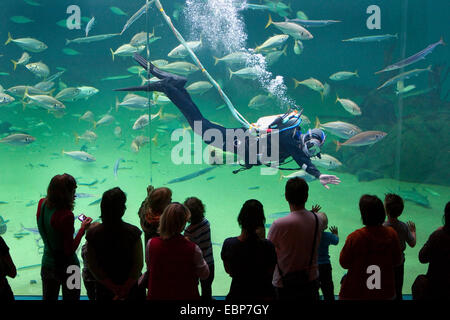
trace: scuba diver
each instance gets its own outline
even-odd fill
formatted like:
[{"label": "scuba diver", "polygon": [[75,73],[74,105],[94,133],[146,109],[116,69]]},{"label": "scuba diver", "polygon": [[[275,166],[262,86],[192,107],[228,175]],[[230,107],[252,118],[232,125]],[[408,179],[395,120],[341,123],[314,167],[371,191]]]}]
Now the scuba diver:
[{"label": "scuba diver", "polygon": [[[262,165],[271,166],[266,162],[262,161],[270,147],[265,150],[265,146],[270,146],[273,139],[278,139],[278,152],[277,159],[278,169],[287,170],[296,170],[303,169],[308,173],[318,179],[325,188],[329,189],[328,184],[340,184],[340,179],[333,175],[321,174],[309,158],[316,156],[320,158],[320,149],[327,137],[321,129],[310,129],[305,133],[301,133],[300,125],[301,121],[301,111],[295,110],[283,114],[260,118],[249,130],[245,128],[226,128],[205,119],[184,87],[187,81],[185,77],[173,74],[159,69],[136,52],[133,57],[146,71],[161,80],[136,87],[117,89],[114,91],[154,91],[164,93],[178,108],[184,116],[195,133],[201,136],[204,142],[218,149],[240,155],[239,151],[243,146],[245,154],[241,157],[244,163],[242,168],[233,172],[234,173],[249,169],[255,165]],[[246,135],[232,134],[232,141],[220,141],[211,136],[211,128],[219,131],[223,136],[228,138],[230,132],[236,132],[245,130],[254,134],[245,134]],[[294,169],[280,168],[279,166],[286,164],[289,156],[301,167]],[[256,158],[251,154],[249,150],[256,150]],[[254,135],[255,128],[258,134]]]}]

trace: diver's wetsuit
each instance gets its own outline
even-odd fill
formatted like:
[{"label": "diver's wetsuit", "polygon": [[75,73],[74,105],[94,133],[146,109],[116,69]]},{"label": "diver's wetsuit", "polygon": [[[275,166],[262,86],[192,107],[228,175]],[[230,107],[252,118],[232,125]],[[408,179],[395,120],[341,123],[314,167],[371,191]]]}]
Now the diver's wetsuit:
[{"label": "diver's wetsuit", "polygon": [[[249,151],[256,148],[258,154],[264,151],[260,143],[263,138],[254,136],[250,134],[243,136],[238,134],[234,135],[232,145],[234,150],[227,150],[226,136],[227,138],[227,132],[248,132],[246,128],[228,128],[215,124],[203,117],[203,116],[184,87],[187,80],[186,78],[171,74],[158,69],[136,53],[134,57],[139,64],[161,80],[139,87],[135,87],[120,89],[116,91],[154,91],[163,92],[178,108],[182,113],[195,133],[199,134],[202,138],[204,142],[222,150],[238,154],[238,147],[244,143],[245,150],[244,165],[246,168],[250,168],[254,165],[259,165],[264,164],[257,160],[249,157]],[[279,134],[279,163],[283,163],[287,158],[291,156],[297,164],[307,172],[317,178],[320,176],[320,172],[312,163],[310,159],[301,149],[301,142],[294,137],[295,128],[287,130],[273,133],[267,135],[267,146],[266,150],[271,150],[270,144],[274,134]],[[212,129],[217,129],[222,135],[224,141],[216,141],[205,136],[205,132]],[[201,122],[201,129],[198,127]]]}]

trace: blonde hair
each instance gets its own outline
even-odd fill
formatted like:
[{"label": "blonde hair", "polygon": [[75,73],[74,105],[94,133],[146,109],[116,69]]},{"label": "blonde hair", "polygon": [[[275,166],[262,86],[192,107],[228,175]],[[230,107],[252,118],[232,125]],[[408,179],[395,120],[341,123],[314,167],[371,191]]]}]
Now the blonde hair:
[{"label": "blonde hair", "polygon": [[158,228],[158,232],[163,239],[169,239],[174,236],[181,233],[184,229],[187,222],[190,218],[191,214],[188,208],[184,205],[180,203],[175,202],[168,205],[165,209],[163,213],[160,218],[160,223]]}]

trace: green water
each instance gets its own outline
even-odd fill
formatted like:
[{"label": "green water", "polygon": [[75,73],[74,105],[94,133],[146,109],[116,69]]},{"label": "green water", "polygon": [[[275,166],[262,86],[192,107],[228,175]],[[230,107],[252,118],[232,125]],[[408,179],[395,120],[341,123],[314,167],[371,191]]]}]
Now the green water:
[{"label": "green water", "polygon": [[[366,25],[368,1],[315,1],[292,3],[291,19],[302,9],[310,19],[331,19],[343,22],[321,28],[309,28],[315,39],[303,41],[304,49],[300,55],[294,54],[292,37],[287,40],[287,55],[268,68],[273,77],[282,75],[287,88],[285,96],[296,101],[313,124],[302,127],[312,127],[317,116],[321,123],[340,120],[356,124],[365,130],[381,130],[389,134],[375,145],[355,148],[343,147],[337,153],[330,133],[322,151],[342,161],[343,166],[333,170],[319,168],[322,172],[339,176],[342,183],[327,190],[316,181],[311,182],[307,207],[319,203],[328,216],[330,226],[335,225],[339,228],[340,244],[330,248],[336,295],[339,291],[339,281],[345,271],[339,265],[339,253],[348,234],[361,226],[358,199],[365,192],[383,197],[387,191],[414,189],[428,198],[431,208],[425,208],[407,200],[401,221],[415,221],[417,228],[417,246],[406,250],[404,293],[410,293],[411,284],[417,275],[426,272],[427,266],[418,262],[418,252],[428,237],[442,222],[443,209],[450,196],[448,163],[449,133],[447,128],[449,109],[449,81],[443,78],[450,55],[448,46],[437,46],[428,58],[404,69],[444,66],[441,82],[436,82],[430,74],[405,81],[405,85],[414,84],[419,91],[439,85],[439,90],[401,100],[394,94],[394,85],[381,92],[372,91],[389,78],[376,76],[374,72],[413,54],[438,41],[441,36],[446,40],[450,39],[445,13],[450,9],[446,0],[426,4],[421,1],[397,2],[377,1],[381,11],[381,30],[368,30]],[[175,165],[170,154],[177,142],[171,140],[171,131],[188,125],[177,108],[170,104],[163,107],[166,119],[157,118],[139,133],[132,129],[133,124],[144,112],[115,107],[116,98],[122,101],[126,94],[113,92],[114,88],[140,85],[141,79],[126,70],[135,64],[131,57],[116,57],[112,60],[110,50],[128,42],[138,32],[145,30],[163,38],[149,45],[150,60],[163,59],[174,61],[166,55],[179,43],[154,7],[120,36],[100,42],[65,45],[67,39],[83,37],[87,20],[94,15],[97,23],[89,33],[94,35],[120,32],[127,19],[143,5],[144,1],[79,1],[62,1],[38,0],[39,6],[33,6],[22,1],[0,3],[1,17],[5,27],[0,32],[0,39],[6,41],[9,31],[14,39],[30,37],[46,42],[48,49],[40,53],[30,52],[32,62],[44,61],[53,75],[61,67],[67,70],[59,79],[68,86],[93,86],[100,91],[86,100],[66,101],[66,115],[59,119],[45,110],[28,106],[24,110],[21,102],[0,106],[0,121],[10,123],[15,131],[25,131],[37,140],[26,146],[0,145],[0,202],[0,215],[7,221],[7,231],[3,235],[17,268],[39,264],[41,259],[39,236],[32,233],[19,238],[14,235],[23,231],[20,227],[36,228],[36,206],[53,175],[68,172],[80,183],[98,182],[91,186],[78,186],[77,192],[91,194],[91,198],[77,199],[74,213],[99,218],[99,205],[89,205],[108,189],[119,185],[127,194],[127,209],[124,220],[139,226],[137,211],[146,194],[147,184],[161,186],[174,179],[207,167],[191,164]],[[213,295],[227,295],[231,278],[225,273],[220,257],[221,244],[225,238],[239,235],[237,215],[244,201],[254,197],[263,203],[268,225],[277,218],[270,215],[289,210],[283,194],[285,182],[276,175],[261,175],[258,167],[233,175],[236,166],[224,165],[189,181],[169,184],[175,201],[182,201],[192,195],[203,200],[211,226],[216,272],[213,288]],[[217,80],[240,113],[251,123],[260,117],[285,112],[285,106],[276,104],[256,110],[247,107],[251,97],[267,93],[258,80],[239,79],[235,74],[230,82],[227,67],[222,63],[215,66],[213,56],[221,57],[227,54],[223,46],[212,46],[209,41],[215,34],[203,36],[204,46],[197,54],[207,70]],[[11,59],[17,60],[24,50],[13,43],[0,46],[0,72],[10,73],[0,78],[0,83],[5,89],[18,85],[33,85],[41,81],[22,65],[13,70]],[[280,31],[273,26],[264,29],[268,18],[268,11],[246,10],[236,15],[245,25],[246,48],[253,48]],[[204,116],[227,127],[239,127],[227,108],[215,109],[224,102],[214,88],[204,94],[192,96]],[[16,295],[41,295],[40,267],[18,270],[18,277],[9,281]],[[192,21],[183,15],[183,1],[160,1],[185,40],[191,40]],[[94,129],[99,138],[94,142],[76,141],[74,133],[82,134],[93,125],[77,118],[89,110],[93,112],[96,120],[110,111],[115,120],[112,124]],[[71,4],[79,5],[84,21],[81,30],[69,30],[56,24],[67,17],[66,9]],[[319,93],[305,87],[294,88],[293,77],[301,81],[311,77],[330,84],[332,92],[322,101]],[[399,33],[398,40],[375,43],[345,43],[340,40],[358,36]],[[335,102],[336,96],[353,99],[361,108],[362,116],[354,117]],[[94,163],[85,163],[66,156],[61,152],[79,150],[82,146],[97,159]],[[157,144],[150,142],[134,153],[130,146],[135,136],[144,135],[152,139],[157,133]],[[334,72],[356,70],[360,76],[335,83],[327,78]],[[373,171],[381,175],[379,179],[359,182],[357,174],[364,170]],[[189,76],[189,83],[206,79],[199,71]],[[17,23],[9,18],[23,15],[33,22]],[[109,81],[100,79],[121,75],[133,75],[128,79]],[[113,14],[111,6],[120,7],[128,16]],[[116,178],[113,171],[116,160],[122,159]],[[80,53],[73,56],[62,52],[67,47]],[[217,39],[237,39],[231,35],[217,34]],[[120,137],[115,137],[114,130],[118,126],[123,130]],[[271,12],[274,21],[284,20],[277,13]],[[149,110],[153,115],[160,109],[157,105]],[[59,92],[59,80],[53,95]],[[173,17],[178,9],[179,19]]]}]

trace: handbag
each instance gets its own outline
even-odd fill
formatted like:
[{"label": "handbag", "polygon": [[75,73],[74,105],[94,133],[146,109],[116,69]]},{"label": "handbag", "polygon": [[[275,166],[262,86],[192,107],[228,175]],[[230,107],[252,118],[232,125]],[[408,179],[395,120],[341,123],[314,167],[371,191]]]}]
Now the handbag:
[{"label": "handbag", "polygon": [[313,241],[313,245],[311,251],[310,259],[309,263],[308,268],[291,272],[285,273],[284,275],[278,263],[277,266],[280,274],[283,287],[288,289],[300,287],[305,285],[309,283],[309,268],[311,267],[313,259],[315,246],[316,246],[316,239],[318,228],[318,219],[316,213],[312,212],[315,218],[315,229]]}]

